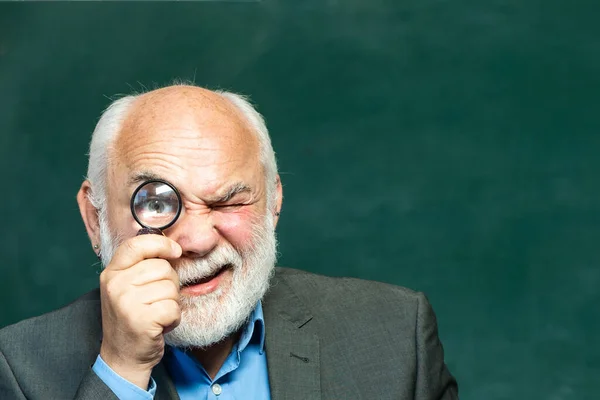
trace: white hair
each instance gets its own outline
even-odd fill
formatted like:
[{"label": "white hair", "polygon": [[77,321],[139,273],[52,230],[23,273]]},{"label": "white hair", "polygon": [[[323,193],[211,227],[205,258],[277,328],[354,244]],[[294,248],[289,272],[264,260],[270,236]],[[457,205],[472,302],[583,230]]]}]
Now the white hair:
[{"label": "white hair", "polygon": [[[106,211],[106,187],[109,158],[109,149],[117,135],[121,130],[123,123],[139,94],[123,97],[113,102],[102,114],[92,134],[89,152],[89,158],[87,178],[91,184],[91,189],[90,201],[95,208],[102,211]],[[262,116],[254,107],[246,96],[226,91],[219,90],[214,92],[231,102],[242,114],[259,141],[260,160],[264,170],[266,182],[267,203],[268,211],[273,208],[277,199],[276,183],[277,171],[277,166],[275,154],[265,122]]]},{"label": "white hair", "polygon": [[89,152],[89,158],[87,178],[91,182],[92,192],[90,195],[90,201],[95,208],[101,210],[105,210],[106,198],[106,187],[108,167],[109,160],[108,155],[108,149],[119,132],[131,106],[136,98],[136,96],[126,96],[115,101],[103,112],[96,126],[92,135]]}]

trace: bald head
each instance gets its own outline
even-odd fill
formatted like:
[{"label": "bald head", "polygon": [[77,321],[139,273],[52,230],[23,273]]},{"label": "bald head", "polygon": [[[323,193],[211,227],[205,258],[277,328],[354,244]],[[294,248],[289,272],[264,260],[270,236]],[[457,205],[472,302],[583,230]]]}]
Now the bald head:
[{"label": "bald head", "polygon": [[164,127],[168,128],[186,124],[191,127],[193,125],[200,127],[213,123],[226,125],[242,134],[252,135],[252,128],[249,121],[235,105],[223,95],[203,88],[191,86],[172,86],[155,90],[138,96],[133,103],[128,113],[121,130],[125,134],[138,131],[151,131]]},{"label": "bald head", "polygon": [[252,168],[261,161],[258,137],[254,134],[248,121],[237,107],[222,95],[201,88],[190,86],[173,86],[147,93],[138,97],[133,103],[109,152],[109,177],[113,173],[113,169],[123,164],[129,169],[140,170],[152,163],[158,171],[169,169],[170,175],[176,172],[184,176],[193,175],[196,169],[212,166],[216,168]]}]

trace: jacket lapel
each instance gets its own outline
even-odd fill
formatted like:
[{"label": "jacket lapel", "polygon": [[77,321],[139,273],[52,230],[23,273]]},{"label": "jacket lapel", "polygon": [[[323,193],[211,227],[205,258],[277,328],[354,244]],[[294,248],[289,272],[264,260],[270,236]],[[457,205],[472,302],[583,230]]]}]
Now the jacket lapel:
[{"label": "jacket lapel", "polygon": [[303,306],[300,300],[286,283],[279,279],[274,278],[271,289],[263,301],[263,305],[266,333],[265,341],[271,397],[272,400],[321,400],[320,382],[319,338],[307,329],[312,317],[309,312]]}]

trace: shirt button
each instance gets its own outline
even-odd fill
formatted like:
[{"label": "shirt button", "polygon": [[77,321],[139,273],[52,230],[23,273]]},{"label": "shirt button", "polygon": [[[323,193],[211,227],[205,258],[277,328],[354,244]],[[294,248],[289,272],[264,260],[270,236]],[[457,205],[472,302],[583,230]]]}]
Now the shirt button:
[{"label": "shirt button", "polygon": [[222,387],[218,384],[213,384],[211,388],[213,393],[217,396],[221,394],[222,392]]}]

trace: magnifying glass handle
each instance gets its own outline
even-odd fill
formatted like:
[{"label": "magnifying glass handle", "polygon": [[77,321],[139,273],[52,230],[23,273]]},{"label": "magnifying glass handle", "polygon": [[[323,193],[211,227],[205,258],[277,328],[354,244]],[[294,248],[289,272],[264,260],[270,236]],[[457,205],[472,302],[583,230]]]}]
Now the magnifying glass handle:
[{"label": "magnifying glass handle", "polygon": [[159,229],[153,228],[149,228],[143,227],[138,231],[136,236],[147,234],[153,234],[164,235],[162,231]]}]

